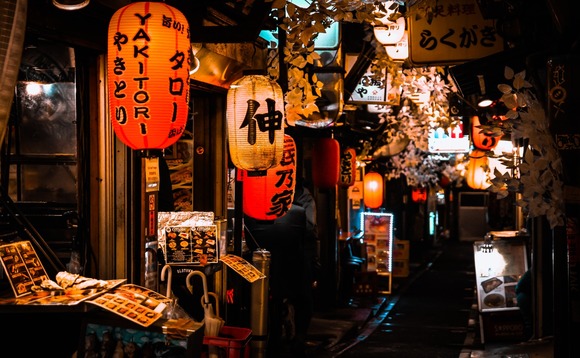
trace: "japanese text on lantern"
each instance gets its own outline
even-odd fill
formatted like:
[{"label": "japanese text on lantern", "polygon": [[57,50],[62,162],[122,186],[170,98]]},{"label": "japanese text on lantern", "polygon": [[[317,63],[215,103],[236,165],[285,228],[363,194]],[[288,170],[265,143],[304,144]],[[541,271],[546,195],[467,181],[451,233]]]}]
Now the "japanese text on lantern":
[{"label": "japanese text on lantern", "polygon": [[[135,82],[136,90],[132,93],[127,93],[129,86],[127,82],[129,78],[122,77],[114,83],[114,98],[123,99],[128,95],[132,96],[134,105],[132,109],[128,109],[125,105],[116,106],[114,117],[118,124],[123,125],[127,123],[129,119],[144,119],[139,124],[142,136],[148,134],[147,120],[151,118],[149,103],[151,99],[151,94],[148,90],[148,82],[150,78],[147,74],[151,37],[147,31],[151,13],[143,15],[135,12],[134,16],[140,25],[132,35],[117,31],[113,39],[113,44],[120,54],[125,46],[131,46],[129,53],[133,60],[137,62],[137,75],[129,79]],[[169,94],[180,97],[187,93],[187,80],[181,77],[167,77],[166,89]],[[169,70],[176,71],[183,68],[188,56],[182,51],[177,50],[165,61]],[[180,32],[186,31],[186,26],[165,15],[161,16],[162,26]],[[114,60],[114,66],[113,73],[119,76],[123,75],[127,69],[127,61],[125,57],[117,56]],[[178,103],[174,100],[171,104],[170,116],[171,122],[177,121]],[[168,135],[170,138],[179,135],[183,132],[183,126],[179,129],[173,128]]]},{"label": "japanese text on lantern", "polygon": [[279,110],[275,110],[275,100],[268,98],[266,99],[267,109],[267,113],[255,114],[260,106],[259,102],[253,99],[248,99],[246,114],[243,121],[240,126],[241,129],[247,126],[248,127],[247,138],[248,143],[252,145],[256,144],[256,123],[260,132],[268,132],[269,136],[268,138],[270,145],[274,143],[276,131],[281,129],[283,116]]},{"label": "japanese text on lantern", "polygon": [[272,170],[275,172],[275,177],[278,179],[274,185],[277,190],[271,199],[271,205],[266,215],[274,215],[279,217],[285,214],[289,209],[292,202],[295,185],[294,180],[295,180],[296,154],[296,149],[294,140],[286,136],[285,135],[283,156],[279,166]]}]

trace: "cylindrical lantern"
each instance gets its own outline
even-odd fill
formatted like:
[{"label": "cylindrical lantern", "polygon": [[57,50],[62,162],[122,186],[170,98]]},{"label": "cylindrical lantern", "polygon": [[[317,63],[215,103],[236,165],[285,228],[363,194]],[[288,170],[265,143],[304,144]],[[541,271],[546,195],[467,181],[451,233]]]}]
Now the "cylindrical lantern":
[{"label": "cylindrical lantern", "polygon": [[342,187],[349,187],[355,184],[356,165],[356,150],[352,148],[348,148],[343,150],[340,157],[340,162],[339,185]]},{"label": "cylindrical lantern", "polygon": [[283,155],[279,165],[266,171],[266,175],[256,176],[255,172],[241,171],[242,176],[243,200],[243,213],[251,217],[260,220],[273,220],[285,215],[291,207],[295,191],[296,177],[296,147],[294,139],[290,135],[285,135]]},{"label": "cylindrical lantern", "polygon": [[189,75],[191,47],[188,20],[179,10],[160,2],[135,2],[123,7],[115,12],[109,23],[108,38],[108,70],[107,74],[110,114],[114,130],[118,138],[128,146],[135,150],[154,149],[163,149],[175,143],[184,131],[188,115],[189,89]]},{"label": "cylindrical lantern", "polygon": [[382,175],[376,172],[371,171],[365,174],[363,178],[364,191],[363,196],[363,200],[366,207],[373,209],[378,208],[382,205],[383,201],[384,181]]},{"label": "cylindrical lantern", "polygon": [[227,94],[227,123],[229,150],[232,162],[237,168],[249,171],[262,171],[277,166],[282,158],[284,146],[284,100],[281,86],[264,75],[247,75],[232,83]]},{"label": "cylindrical lantern", "polygon": [[472,140],[473,144],[477,149],[486,151],[491,150],[496,146],[500,138],[501,137],[495,137],[484,133],[481,128],[478,128],[481,124],[478,116],[471,116],[471,132]]},{"label": "cylindrical lantern", "polygon": [[488,180],[489,176],[487,166],[488,168],[488,159],[484,151],[475,149],[470,154],[469,161],[466,168],[465,176],[466,182],[470,188],[478,190],[483,190],[488,188],[491,184]]},{"label": "cylindrical lantern", "polygon": [[414,187],[412,190],[411,195],[412,201],[416,203],[422,203],[426,202],[427,198],[427,188],[425,187]]},{"label": "cylindrical lantern", "polygon": [[338,141],[332,138],[319,138],[314,142],[312,150],[312,179],[314,186],[323,189],[330,189],[335,188],[338,182],[339,177],[340,147]]}]

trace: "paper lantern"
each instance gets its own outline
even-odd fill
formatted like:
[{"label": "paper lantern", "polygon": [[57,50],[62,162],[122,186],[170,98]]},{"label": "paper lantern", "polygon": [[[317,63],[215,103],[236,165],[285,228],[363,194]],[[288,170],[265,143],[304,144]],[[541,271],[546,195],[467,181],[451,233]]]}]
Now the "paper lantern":
[{"label": "paper lantern", "polygon": [[312,179],[314,186],[323,189],[330,189],[335,188],[338,183],[339,175],[340,151],[340,147],[338,141],[332,138],[319,138],[314,142],[312,150]]},{"label": "paper lantern", "polygon": [[491,150],[498,144],[499,137],[495,137],[490,135],[484,134],[486,133],[477,127],[481,125],[480,120],[478,116],[471,116],[471,132],[473,144],[477,149],[486,151],[487,150]]},{"label": "paper lantern", "polygon": [[475,149],[470,154],[469,161],[466,168],[465,177],[467,185],[472,189],[481,190],[487,189],[491,184],[488,179],[489,178],[488,169],[488,159],[484,151]]},{"label": "paper lantern", "polygon": [[188,21],[180,11],[163,3],[151,2],[136,2],[118,9],[110,20],[108,32],[108,70],[107,74],[110,114],[114,130],[118,138],[128,146],[135,150],[154,149],[163,149],[175,143],[184,131],[188,115],[189,89],[189,74],[191,47]]},{"label": "paper lantern", "polygon": [[284,146],[284,99],[281,87],[274,81],[263,75],[246,75],[231,84],[227,94],[227,123],[229,150],[232,162],[237,168],[249,171],[262,171],[277,166],[282,158]]},{"label": "paper lantern", "polygon": [[371,171],[365,174],[363,178],[364,191],[363,195],[363,199],[365,206],[372,209],[377,208],[381,206],[383,202],[384,181],[382,175],[376,172]]},{"label": "paper lantern", "polygon": [[339,185],[342,187],[349,187],[355,184],[356,165],[356,150],[352,148],[348,148],[343,150],[340,157],[340,162]]},{"label": "paper lantern", "polygon": [[411,192],[411,197],[413,202],[418,203],[422,203],[426,202],[427,198],[427,188],[425,187],[414,187]]},{"label": "paper lantern", "polygon": [[296,147],[294,139],[290,135],[285,135],[283,155],[279,165],[266,171],[266,175],[255,175],[256,172],[241,171],[243,196],[243,211],[246,215],[259,220],[273,220],[285,215],[292,205],[295,190],[296,176]]}]

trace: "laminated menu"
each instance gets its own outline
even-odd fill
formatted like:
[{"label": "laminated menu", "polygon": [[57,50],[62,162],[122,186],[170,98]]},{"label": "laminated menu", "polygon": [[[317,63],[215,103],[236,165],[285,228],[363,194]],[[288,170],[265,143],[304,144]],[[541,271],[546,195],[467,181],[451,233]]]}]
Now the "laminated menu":
[{"label": "laminated menu", "polygon": [[20,297],[28,295],[33,292],[33,287],[38,286],[44,281],[48,279],[47,273],[30,241],[19,241],[0,246],[0,258],[5,272],[10,282],[12,288],[16,297]]},{"label": "laminated menu", "polygon": [[171,299],[154,291],[138,285],[132,284],[126,284],[108,291],[92,300],[86,302],[93,304],[118,315],[142,326],[147,327],[163,316],[163,312],[171,302]]}]

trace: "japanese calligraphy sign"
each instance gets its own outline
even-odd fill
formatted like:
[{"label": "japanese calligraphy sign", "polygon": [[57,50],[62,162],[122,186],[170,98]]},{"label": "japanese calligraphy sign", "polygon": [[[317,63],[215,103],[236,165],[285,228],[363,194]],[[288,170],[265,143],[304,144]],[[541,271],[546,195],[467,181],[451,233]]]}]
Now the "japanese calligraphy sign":
[{"label": "japanese calligraphy sign", "polygon": [[[384,70],[383,75],[379,77],[372,73],[372,63],[361,78],[347,102],[361,104],[373,104],[398,105],[400,98],[400,86],[392,86],[392,75]],[[348,71],[355,65],[358,55],[346,54],[345,59],[345,67]]]},{"label": "japanese calligraphy sign", "polygon": [[296,172],[296,145],[294,139],[288,135],[284,135],[284,146],[283,155],[279,165],[266,171],[266,175],[255,175],[246,171],[240,171],[243,188],[243,210],[246,215],[259,220],[273,220],[285,215],[292,205],[295,190]]},{"label": "japanese calligraphy sign", "polygon": [[355,181],[356,167],[356,153],[355,149],[351,148],[347,148],[342,151],[340,158],[340,164],[339,185],[342,187],[349,187],[353,185]]},{"label": "japanese calligraphy sign", "polygon": [[[420,18],[413,16],[409,18],[409,35],[410,59],[413,64],[431,65],[461,63],[491,55],[504,50],[504,42],[495,29],[493,20],[484,20],[476,0],[439,0],[434,8],[431,22],[428,22],[429,16],[424,16]],[[427,6],[423,1],[410,7],[410,13],[424,13],[420,7]]]},{"label": "japanese calligraphy sign", "polygon": [[108,34],[108,68],[107,73],[110,114],[114,130],[119,139],[134,150],[153,149],[163,149],[175,143],[183,133],[188,114],[189,89],[190,45],[189,25],[184,15],[176,9],[163,3],[153,2],[135,2],[118,10],[110,20]]},{"label": "japanese calligraphy sign", "polygon": [[237,168],[252,171],[262,171],[277,166],[282,158],[284,147],[284,100],[281,88],[276,82],[263,75],[247,75],[232,83],[227,94],[227,120],[228,140],[230,156],[233,163]]}]

